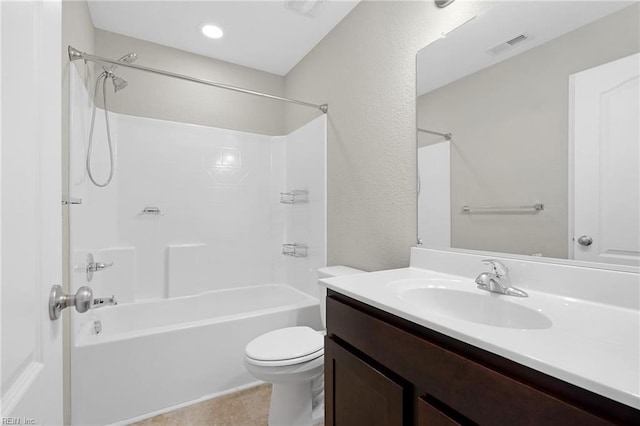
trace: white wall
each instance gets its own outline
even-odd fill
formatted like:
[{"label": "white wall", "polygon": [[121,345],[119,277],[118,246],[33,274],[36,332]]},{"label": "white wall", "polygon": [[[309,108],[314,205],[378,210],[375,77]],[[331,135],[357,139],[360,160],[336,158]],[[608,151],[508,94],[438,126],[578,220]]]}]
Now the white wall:
[{"label": "white wall", "polygon": [[286,170],[285,191],[303,189],[308,191],[308,203],[301,204],[285,205],[286,215],[284,235],[284,242],[301,243],[307,246],[307,257],[299,258],[285,257],[286,282],[317,298],[318,291],[316,270],[326,265],[326,122],[326,116],[323,115],[288,135],[285,141],[286,149],[285,172]]},{"label": "white wall", "polygon": [[[115,262],[113,267],[97,273],[91,283],[97,296],[115,294],[120,302],[178,296],[219,289],[284,281],[315,296],[316,269],[325,265],[325,160],[326,120],[321,117],[288,136],[276,137],[114,113],[110,114],[112,140],[116,148],[116,168],[113,181],[106,188],[98,188],[89,182],[85,167],[85,160],[92,103],[78,73],[73,71],[72,89],[71,166],[71,196],[84,200],[71,211],[72,264],[80,267],[72,272],[73,288],[87,284],[83,266],[88,252],[92,252],[99,262]],[[94,177],[101,183],[109,173],[103,109],[97,109],[92,162]],[[298,188],[309,189],[310,204],[292,206],[280,204],[280,193]],[[290,239],[309,245],[309,258],[283,258],[280,247]],[[163,216],[138,215],[146,207],[159,207]]]}]

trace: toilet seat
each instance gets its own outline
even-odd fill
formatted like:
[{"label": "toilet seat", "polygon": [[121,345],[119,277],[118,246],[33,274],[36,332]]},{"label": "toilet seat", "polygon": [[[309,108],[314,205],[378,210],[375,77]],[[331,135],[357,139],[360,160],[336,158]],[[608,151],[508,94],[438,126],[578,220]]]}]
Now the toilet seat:
[{"label": "toilet seat", "polygon": [[306,362],[324,355],[324,342],[322,334],[308,327],[304,326],[302,327],[291,327],[275,330],[262,335],[253,340],[246,346],[245,353],[246,360],[251,364],[259,366],[280,366],[293,365]]}]

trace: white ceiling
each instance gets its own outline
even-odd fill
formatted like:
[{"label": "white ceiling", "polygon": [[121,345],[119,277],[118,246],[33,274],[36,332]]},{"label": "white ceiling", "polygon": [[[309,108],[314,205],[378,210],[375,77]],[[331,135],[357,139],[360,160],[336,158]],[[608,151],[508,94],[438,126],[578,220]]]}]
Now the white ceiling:
[{"label": "white ceiling", "polygon": [[[284,0],[224,1],[171,1],[167,0],[145,1],[88,0],[91,15],[96,28],[137,38],[279,75],[285,75],[328,33],[356,6],[359,0],[320,0],[314,17],[303,15],[284,7]],[[200,27],[208,23],[221,27],[225,34],[220,40],[208,39],[201,34]]]},{"label": "white ceiling", "polygon": [[[630,0],[622,1],[607,0],[601,1],[586,0],[582,1],[501,1],[486,12],[465,23],[419,51],[417,57],[418,74],[417,83],[418,96],[431,91],[544,43],[630,5],[635,2]],[[488,54],[487,51],[521,34],[526,34],[529,39],[495,55]]]}]

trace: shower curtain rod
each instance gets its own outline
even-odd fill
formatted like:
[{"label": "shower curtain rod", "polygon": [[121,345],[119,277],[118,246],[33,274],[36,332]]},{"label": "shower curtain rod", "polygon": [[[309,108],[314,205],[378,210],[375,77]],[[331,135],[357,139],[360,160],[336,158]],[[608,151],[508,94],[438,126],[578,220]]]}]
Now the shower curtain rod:
[{"label": "shower curtain rod", "polygon": [[317,109],[324,113],[328,113],[328,104],[319,105],[269,94],[215,82],[207,80],[153,68],[143,66],[93,55],[80,51],[71,46],[68,46],[68,54],[71,61],[82,59],[85,61],[91,61],[99,63],[105,63],[123,67],[131,68],[143,71],[180,79],[215,87],[267,98],[287,102]]},{"label": "shower curtain rod", "polygon": [[450,141],[452,138],[452,133],[449,132],[447,133],[438,132],[420,128],[416,128],[417,132],[421,132],[431,134],[440,136],[444,137],[447,141]]}]

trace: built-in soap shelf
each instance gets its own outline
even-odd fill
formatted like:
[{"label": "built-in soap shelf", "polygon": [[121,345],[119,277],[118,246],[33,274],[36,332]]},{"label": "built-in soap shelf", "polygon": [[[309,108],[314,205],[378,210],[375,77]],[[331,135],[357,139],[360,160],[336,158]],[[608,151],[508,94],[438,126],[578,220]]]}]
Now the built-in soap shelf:
[{"label": "built-in soap shelf", "polygon": [[308,203],[308,191],[305,189],[295,189],[288,192],[280,192],[280,203],[285,204],[304,204]]},{"label": "built-in soap shelf", "polygon": [[307,246],[303,244],[295,243],[286,243],[282,245],[282,254],[286,256],[297,257],[307,257]]}]

